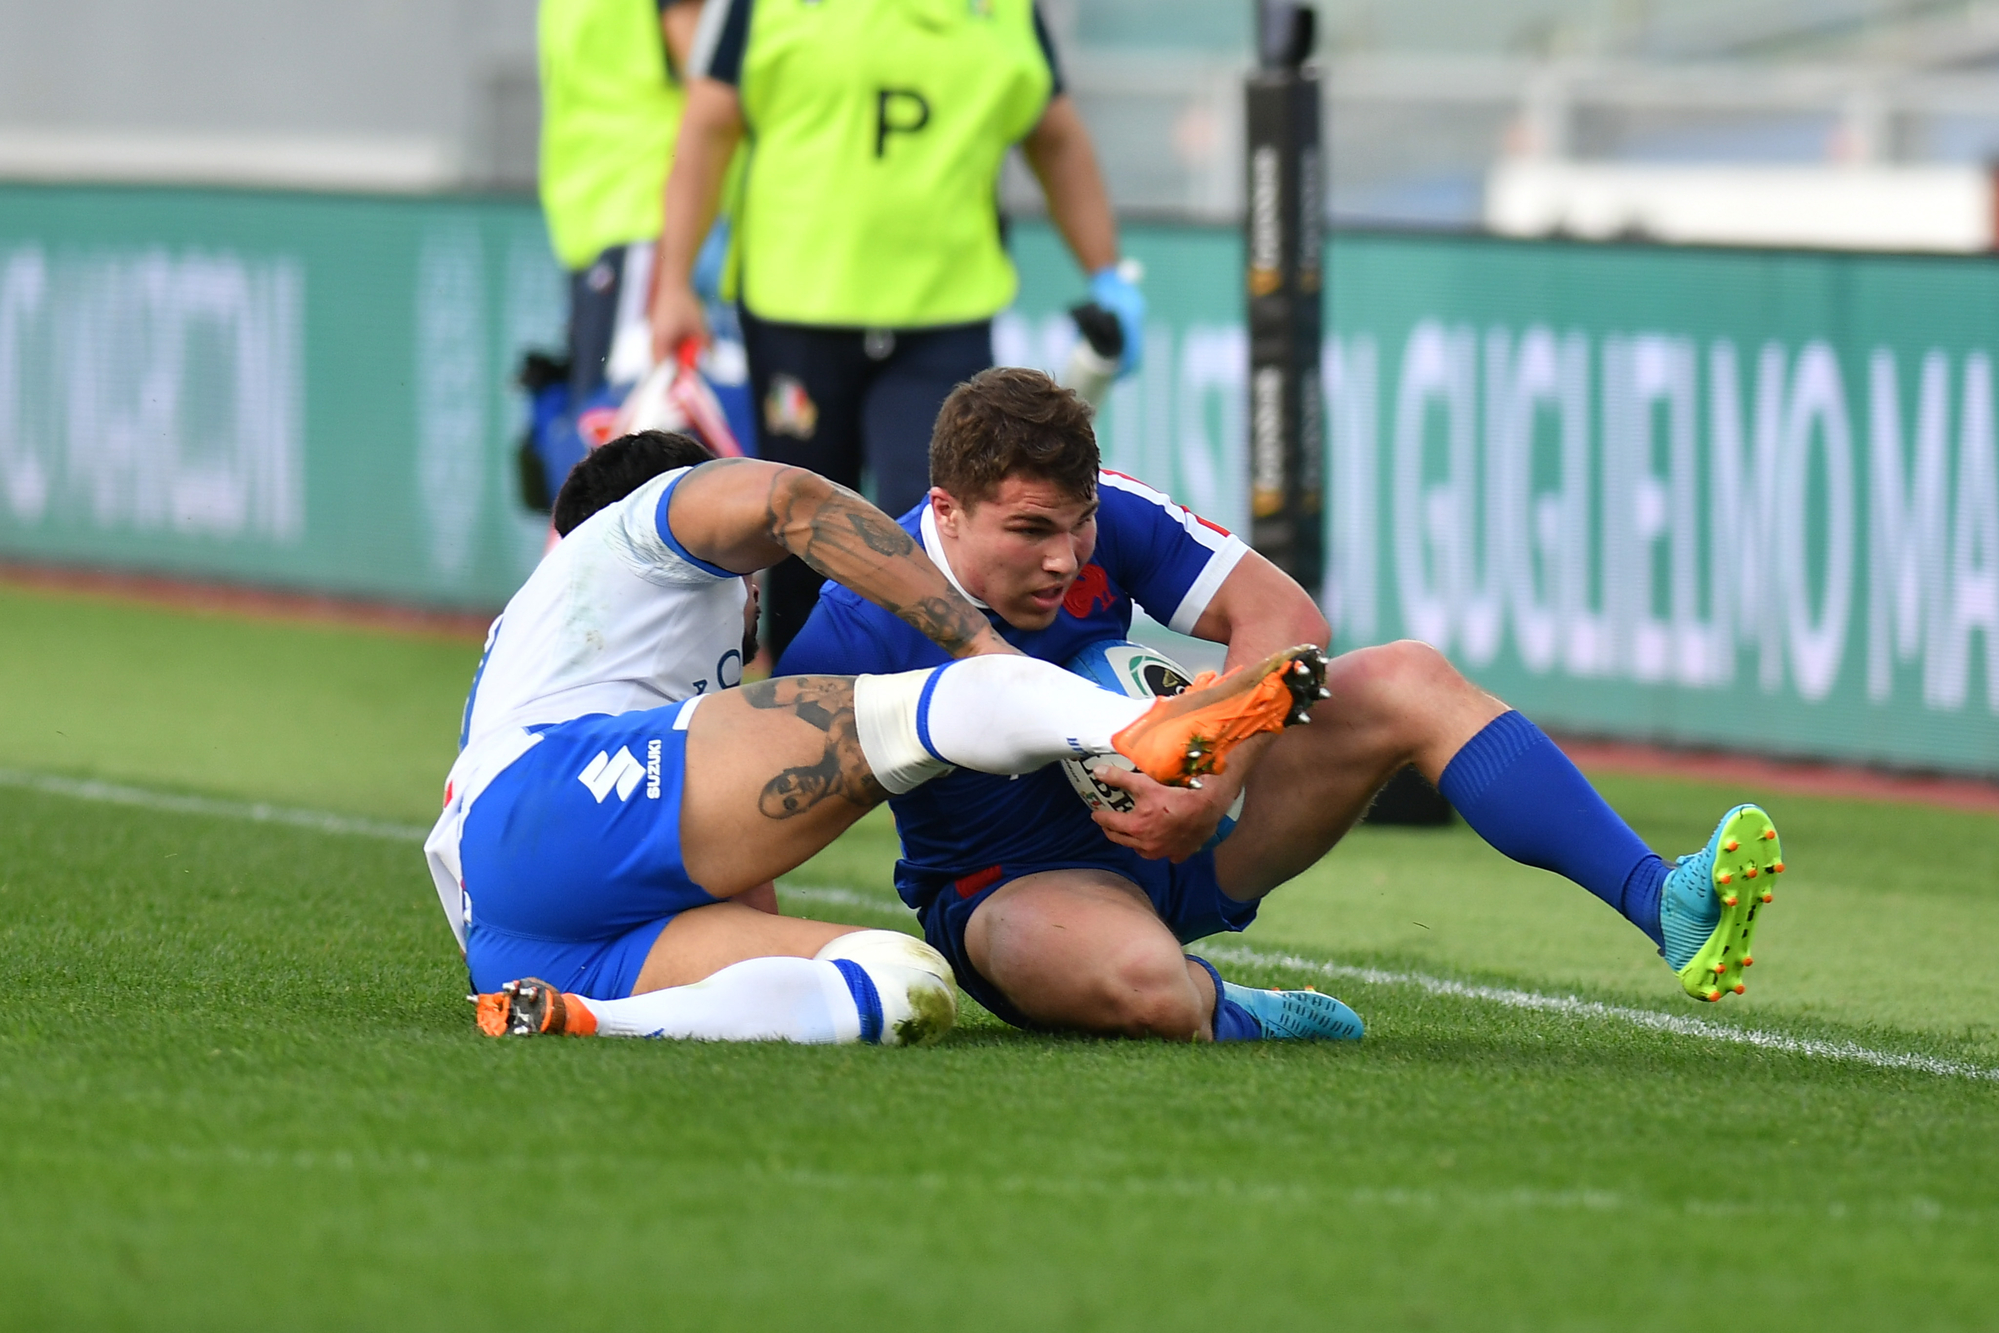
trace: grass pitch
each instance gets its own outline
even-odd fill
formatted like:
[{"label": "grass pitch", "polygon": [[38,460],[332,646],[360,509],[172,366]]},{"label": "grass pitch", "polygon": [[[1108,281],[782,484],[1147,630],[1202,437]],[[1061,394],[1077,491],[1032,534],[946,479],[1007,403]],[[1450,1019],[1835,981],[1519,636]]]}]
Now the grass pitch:
[{"label": "grass pitch", "polygon": [[[507,1320],[528,1327],[1130,1329],[1286,1326],[1407,1328],[1987,1327],[1999,1293],[1999,1081],[1864,1064],[1643,1026],[1604,1010],[1523,1008],[1524,995],[1568,995],[1794,1038],[1999,1067],[1999,822],[1983,816],[1758,793],[1784,830],[1788,873],[1747,996],[1716,1007],[1689,1003],[1642,939],[1579,889],[1504,862],[1469,834],[1362,830],[1222,948],[1296,961],[1224,964],[1238,978],[1334,988],[1370,1022],[1362,1045],[1197,1048],[1018,1035],[975,1011],[943,1047],[917,1052],[623,1042],[488,1042],[473,1037],[458,964],[413,842],[94,801],[22,786],[22,771],[328,809],[414,826],[430,818],[477,645],[205,617],[0,590],[0,888],[0,1328],[435,1328]],[[893,834],[876,816],[786,883],[788,908],[872,925],[906,922],[886,887]],[[1692,850],[1736,791],[1621,778],[1606,793],[1663,852]],[[1322,962],[1379,969],[1368,982],[1305,971]]]}]

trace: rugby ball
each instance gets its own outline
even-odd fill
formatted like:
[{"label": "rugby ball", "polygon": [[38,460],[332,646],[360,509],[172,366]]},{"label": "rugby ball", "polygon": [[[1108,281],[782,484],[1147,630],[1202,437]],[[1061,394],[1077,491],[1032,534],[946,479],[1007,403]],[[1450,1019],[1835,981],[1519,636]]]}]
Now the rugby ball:
[{"label": "rugby ball", "polygon": [[[1089,644],[1065,663],[1065,668],[1101,687],[1136,699],[1177,695],[1189,686],[1192,676],[1165,654],[1133,642],[1109,639]],[[1090,810],[1110,809],[1122,813],[1130,811],[1135,803],[1129,794],[1094,778],[1091,768],[1111,764],[1131,771],[1135,767],[1129,759],[1114,753],[1085,760],[1069,759],[1060,762],[1068,782]],[[1240,792],[1206,847],[1211,847],[1229,835],[1241,813],[1244,795]]]}]

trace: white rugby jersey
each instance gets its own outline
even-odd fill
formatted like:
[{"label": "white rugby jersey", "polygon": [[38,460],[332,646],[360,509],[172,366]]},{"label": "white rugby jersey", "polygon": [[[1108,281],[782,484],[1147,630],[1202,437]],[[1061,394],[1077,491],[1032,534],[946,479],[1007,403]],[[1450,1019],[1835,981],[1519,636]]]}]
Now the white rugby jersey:
[{"label": "white rugby jersey", "polygon": [[462,950],[466,937],[458,841],[466,813],[481,790],[540,739],[528,729],[595,714],[620,714],[665,705],[737,685],[742,679],[743,616],[749,593],[744,577],[705,562],[687,551],[671,533],[666,516],[672,491],[688,468],[658,476],[580,524],[547,554],[493,625],[464,710],[460,754],[447,780],[444,808],[425,845],[439,897]]}]

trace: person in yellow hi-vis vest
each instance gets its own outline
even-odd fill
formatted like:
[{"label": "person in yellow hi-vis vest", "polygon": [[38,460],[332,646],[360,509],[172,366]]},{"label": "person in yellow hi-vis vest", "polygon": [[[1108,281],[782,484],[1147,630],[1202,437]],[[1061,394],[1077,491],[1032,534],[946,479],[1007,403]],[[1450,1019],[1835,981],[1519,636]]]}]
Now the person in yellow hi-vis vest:
[{"label": "person in yellow hi-vis vest", "polygon": [[538,52],[543,111],[538,188],[553,249],[570,278],[571,315],[568,337],[571,401],[579,404],[606,382],[607,364],[621,359],[634,364],[614,380],[635,380],[647,368],[649,353],[645,319],[655,243],[660,231],[662,194],[685,102],[684,71],[701,11],[701,0],[542,0],[538,14]]},{"label": "person in yellow hi-vis vest", "polygon": [[[928,441],[938,408],[953,386],[992,364],[991,319],[1014,298],[1018,279],[1003,246],[996,182],[1006,151],[1019,143],[1047,195],[1051,216],[1089,279],[1091,296],[1121,323],[1125,371],[1137,365],[1145,304],[1135,285],[1120,273],[1117,229],[1094,153],[1033,0],[708,0],[690,58],[687,108],[666,193],[651,325],[656,356],[707,332],[689,274],[738,142],[747,141],[747,164],[732,200],[735,278],[757,416],[759,453],[857,487],[865,460],[881,508],[898,515],[926,496]],[[780,654],[814,607],[820,577],[795,558],[772,570],[767,591],[773,655]]]}]

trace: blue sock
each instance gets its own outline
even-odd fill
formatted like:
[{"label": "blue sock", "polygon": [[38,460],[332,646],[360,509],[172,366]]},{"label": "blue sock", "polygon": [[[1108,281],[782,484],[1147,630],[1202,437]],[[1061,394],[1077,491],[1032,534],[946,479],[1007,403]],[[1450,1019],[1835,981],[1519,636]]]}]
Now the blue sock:
[{"label": "blue sock", "polygon": [[1663,945],[1658,904],[1668,867],[1599,796],[1575,766],[1537,726],[1515,710],[1494,719],[1460,749],[1443,771],[1437,787],[1476,832],[1497,850],[1517,861],[1565,875],[1611,905],[1656,943]]},{"label": "blue sock", "polygon": [[1264,1036],[1262,1025],[1249,1010],[1227,997],[1223,981],[1214,967],[1204,959],[1187,954],[1189,960],[1197,963],[1208,972],[1213,982],[1216,1002],[1212,1025],[1214,1041],[1249,1041],[1262,1040]]}]

